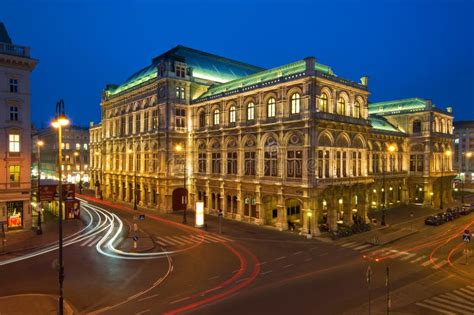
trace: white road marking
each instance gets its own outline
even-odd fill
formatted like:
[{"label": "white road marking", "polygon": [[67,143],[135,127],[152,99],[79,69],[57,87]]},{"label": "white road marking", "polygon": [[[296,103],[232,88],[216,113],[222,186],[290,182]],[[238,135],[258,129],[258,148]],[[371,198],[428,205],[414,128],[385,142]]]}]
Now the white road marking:
[{"label": "white road marking", "polygon": [[398,251],[392,255],[389,256],[389,258],[394,259],[401,256],[409,254],[406,252],[402,251]]},{"label": "white road marking", "polygon": [[205,237],[209,240],[213,241],[214,242],[226,242],[225,240],[217,238],[217,237],[209,235],[210,234],[205,234]]},{"label": "white road marking", "polygon": [[312,258],[309,258],[304,261],[307,262],[308,262],[312,260]]},{"label": "white road marking", "polygon": [[260,265],[260,266],[265,264],[268,262],[265,261],[263,262],[259,262],[258,265]]},{"label": "white road marking", "polygon": [[466,299],[452,293],[447,293],[443,295],[440,296],[456,301],[461,302],[471,306],[472,307],[474,307],[474,302],[467,300]]},{"label": "white road marking", "polygon": [[92,247],[93,246],[98,242],[101,240],[102,236],[98,236],[95,240],[87,245],[88,247]]},{"label": "white road marking", "polygon": [[217,237],[223,239],[227,241],[234,241],[232,239],[225,237],[221,235],[219,235],[213,234],[214,237]]},{"label": "white road marking", "polygon": [[416,253],[409,253],[405,252],[406,254],[405,256],[400,258],[401,261],[405,261],[410,259],[414,257],[415,255],[416,257]]},{"label": "white road marking", "polygon": [[372,246],[372,244],[366,244],[353,248],[355,250],[361,250]]},{"label": "white road marking", "polygon": [[246,278],[238,279],[240,280],[235,281],[235,283],[239,283],[249,278],[247,276]]},{"label": "white road marking", "polygon": [[293,253],[293,255],[297,255],[303,253],[302,251],[298,251],[298,252]]},{"label": "white road marking", "polygon": [[421,255],[423,256],[420,256],[417,258],[409,262],[411,263],[415,263],[422,260],[427,256],[425,255]]},{"label": "white road marking", "polygon": [[423,303],[419,302],[421,303],[416,303],[416,305],[417,305],[424,308],[430,309],[443,314],[450,315],[455,315],[456,313],[449,312],[441,310],[439,307],[440,306],[431,306],[427,304]]},{"label": "white road marking", "polygon": [[288,264],[290,265],[283,266],[283,269],[288,268],[295,265],[291,264]]},{"label": "white road marking", "polygon": [[220,277],[219,275],[216,276],[208,278],[208,280],[211,280],[216,279]]},{"label": "white road marking", "polygon": [[157,240],[160,241],[161,241],[161,242],[166,244],[166,246],[170,245],[174,246],[177,245],[177,244],[162,237],[157,237]]},{"label": "white road marking", "polygon": [[359,243],[352,241],[354,242],[345,243],[340,246],[343,247],[348,248],[356,245]]},{"label": "white road marking", "polygon": [[148,309],[135,313],[135,315],[140,315],[151,311],[149,310],[151,309]]},{"label": "white road marking", "polygon": [[186,243],[178,238],[176,237],[178,236],[165,236],[163,237],[169,240],[178,244],[179,245],[186,245]]},{"label": "white road marking", "polygon": [[326,253],[322,253],[317,256],[324,256],[328,254],[328,252],[324,252]]},{"label": "white road marking", "polygon": [[272,272],[274,271],[270,270],[265,272],[260,273],[260,275],[264,275]]},{"label": "white road marking", "polygon": [[275,261],[281,260],[286,258],[286,256],[282,256],[280,257],[275,259]]},{"label": "white road marking", "polygon": [[170,244],[165,243],[158,239],[158,236],[155,241],[161,246],[167,246]]},{"label": "white road marking", "polygon": [[472,307],[452,301],[449,299],[438,297],[433,297],[432,299],[437,301],[440,302],[446,303],[451,305],[452,306],[463,309],[470,311],[472,311]]},{"label": "white road marking", "polygon": [[191,243],[189,244],[193,244],[197,242],[197,240],[192,238],[189,236],[181,236],[183,235],[179,236],[184,240],[188,240],[187,241]]},{"label": "white road marking", "polygon": [[360,253],[364,253],[368,252],[373,251],[375,245],[369,244],[372,246],[362,250],[360,250]]},{"label": "white road marking", "polygon": [[205,239],[203,238],[205,237],[203,237],[192,235],[191,237],[195,239],[200,242],[208,243],[212,243],[211,242]]},{"label": "white road marking", "polygon": [[470,295],[465,293],[465,292],[458,290],[454,290],[453,292],[460,296],[461,296],[469,300],[474,301],[474,297],[470,296]]},{"label": "white road marking", "polygon": [[460,288],[462,289],[458,289],[463,292],[464,292],[469,295],[474,297],[474,293],[473,292],[466,289],[464,288]]},{"label": "white road marking", "polygon": [[434,257],[434,258],[431,259],[433,260],[429,259],[425,262],[422,264],[420,265],[424,267],[425,267],[432,263],[433,262],[434,264],[437,260],[438,259]]},{"label": "white road marking", "polygon": [[431,268],[436,269],[438,269],[442,267],[448,263],[448,261],[446,260],[442,260],[442,261],[438,263]]},{"label": "white road marking", "polygon": [[184,297],[186,298],[182,298],[171,302],[169,302],[169,304],[173,304],[177,303],[190,299],[190,297]]},{"label": "white road marking", "polygon": [[80,246],[85,246],[89,243],[92,242],[95,238],[93,237],[88,238],[85,242],[84,241],[81,245],[80,243]]},{"label": "white road marking", "polygon": [[193,244],[195,243],[186,239],[182,236],[174,236],[175,238],[185,243],[189,244]]},{"label": "white road marking", "polygon": [[148,296],[140,299],[137,301],[142,301],[153,298],[158,296],[158,294],[153,294],[155,295]]}]

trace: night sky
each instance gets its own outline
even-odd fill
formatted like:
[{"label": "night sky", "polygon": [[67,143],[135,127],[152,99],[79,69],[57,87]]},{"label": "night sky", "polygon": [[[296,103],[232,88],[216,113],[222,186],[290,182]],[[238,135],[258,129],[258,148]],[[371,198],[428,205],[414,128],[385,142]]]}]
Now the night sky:
[{"label": "night sky", "polygon": [[67,113],[75,124],[87,125],[91,121],[100,121],[100,93],[107,83],[121,83],[134,72],[149,64],[154,56],[180,44],[267,68],[282,65],[314,55],[319,62],[331,66],[338,76],[357,81],[363,75],[370,75],[371,102],[412,97],[430,98],[439,107],[453,106],[456,120],[474,119],[474,1],[313,1],[260,1],[255,3],[240,1],[132,1],[128,3],[116,1],[30,1],[16,0],[0,2],[0,21],[4,22],[14,43],[31,47],[32,56],[40,61],[32,76],[32,119],[37,126],[49,122],[54,113],[55,104],[61,97],[65,101]]}]

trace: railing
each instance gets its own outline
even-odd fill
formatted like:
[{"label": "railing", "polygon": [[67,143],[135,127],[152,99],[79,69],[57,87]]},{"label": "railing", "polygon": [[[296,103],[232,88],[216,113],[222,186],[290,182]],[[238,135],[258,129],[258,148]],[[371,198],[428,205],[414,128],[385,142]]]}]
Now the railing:
[{"label": "railing", "polygon": [[5,54],[18,56],[23,57],[29,57],[30,55],[30,48],[28,47],[15,45],[7,43],[0,43],[0,53]]}]

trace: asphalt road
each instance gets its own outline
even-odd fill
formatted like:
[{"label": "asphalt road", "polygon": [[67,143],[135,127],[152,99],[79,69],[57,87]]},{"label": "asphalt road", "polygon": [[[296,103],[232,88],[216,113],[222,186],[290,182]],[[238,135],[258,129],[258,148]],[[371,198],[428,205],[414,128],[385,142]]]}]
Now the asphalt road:
[{"label": "asphalt road", "polygon": [[[386,271],[388,265],[390,274],[389,281],[391,312],[409,314],[439,314],[447,304],[446,313],[461,310],[469,314],[469,306],[474,304],[474,287],[470,289],[474,282],[474,270],[464,262],[460,233],[474,222],[474,213],[437,227],[423,226],[423,215],[411,218],[402,210],[398,219],[394,212],[387,214],[400,228],[416,229],[417,233],[382,247],[364,243],[368,235],[359,235],[335,241],[320,239],[307,239],[294,233],[277,231],[240,222],[223,220],[223,234],[217,234],[216,218],[208,217],[209,232],[193,229],[191,217],[187,226],[182,225],[180,214],[157,216],[147,213],[145,221],[136,221],[136,211],[101,205],[99,209],[90,204],[89,211],[104,211],[100,224],[98,214],[89,229],[113,219],[108,228],[90,238],[81,240],[65,248],[65,297],[81,313],[120,314],[169,314],[186,313],[211,315],[216,314],[368,314],[370,296],[372,314],[385,313],[387,305]],[[57,275],[52,265],[58,253],[54,251],[24,260],[1,266],[0,296],[24,293],[40,293],[55,294],[57,290]],[[139,223],[140,245],[149,244],[144,253],[131,249],[131,229],[134,222]],[[119,234],[114,247],[107,247],[107,232]],[[372,272],[369,292],[366,274],[369,264]],[[114,219],[107,211],[114,213],[119,217]],[[124,228],[119,232],[119,218]],[[106,238],[101,245],[101,237]]]}]

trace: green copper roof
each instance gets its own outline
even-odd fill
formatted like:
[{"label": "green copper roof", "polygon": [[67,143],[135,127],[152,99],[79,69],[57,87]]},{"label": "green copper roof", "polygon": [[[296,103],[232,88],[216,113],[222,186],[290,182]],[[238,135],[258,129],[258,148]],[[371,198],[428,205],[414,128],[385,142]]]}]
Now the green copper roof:
[{"label": "green copper roof", "polygon": [[401,132],[401,131],[382,117],[373,115],[369,115],[369,120],[373,128],[377,130],[395,132]]},{"label": "green copper roof", "polygon": [[391,114],[404,112],[419,111],[427,109],[429,105],[429,101],[421,98],[411,98],[407,99],[397,100],[392,101],[373,103],[369,103],[368,108],[370,114]]},{"label": "green copper roof", "polygon": [[150,80],[157,78],[157,65],[163,60],[176,60],[184,62],[192,69],[193,77],[201,79],[208,80],[219,83],[223,83],[253,74],[265,69],[222,57],[197,50],[180,45],[153,59],[152,64],[138,71],[128,78],[125,82],[120,85],[108,85],[105,90],[108,95],[111,96]]},{"label": "green copper roof", "polygon": [[[300,60],[300,61],[263,71],[232,81],[222,84],[213,86],[205,93],[198,98],[203,98],[219,94],[225,92],[248,86],[251,86],[255,84],[273,80],[281,77],[304,72],[306,69],[306,63],[304,60]],[[328,74],[334,74],[331,68],[325,65],[315,63],[315,70]]]}]

